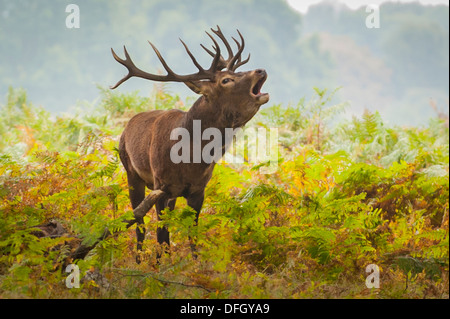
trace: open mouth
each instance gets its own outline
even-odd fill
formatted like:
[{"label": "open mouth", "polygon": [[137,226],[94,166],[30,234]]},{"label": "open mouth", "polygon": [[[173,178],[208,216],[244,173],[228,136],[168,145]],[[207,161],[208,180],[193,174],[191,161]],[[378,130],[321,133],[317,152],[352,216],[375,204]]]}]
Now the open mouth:
[{"label": "open mouth", "polygon": [[268,93],[261,93],[261,89],[263,85],[267,78],[267,76],[264,76],[254,85],[251,91],[252,95],[253,95],[257,97],[263,95]]}]

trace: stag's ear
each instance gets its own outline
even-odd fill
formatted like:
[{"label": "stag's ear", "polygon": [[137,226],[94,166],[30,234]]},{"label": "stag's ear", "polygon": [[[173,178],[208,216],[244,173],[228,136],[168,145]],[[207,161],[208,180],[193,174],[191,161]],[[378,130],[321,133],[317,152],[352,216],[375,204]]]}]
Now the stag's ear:
[{"label": "stag's ear", "polygon": [[184,82],[192,91],[198,94],[203,95],[207,97],[211,94],[212,90],[212,82],[208,81],[187,81],[189,82]]}]

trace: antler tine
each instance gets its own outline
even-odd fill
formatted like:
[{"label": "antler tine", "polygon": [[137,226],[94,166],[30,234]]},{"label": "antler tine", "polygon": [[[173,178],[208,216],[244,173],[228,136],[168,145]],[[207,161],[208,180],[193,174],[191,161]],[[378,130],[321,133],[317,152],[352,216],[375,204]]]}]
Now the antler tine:
[{"label": "antler tine", "polygon": [[136,68],[127,51],[125,46],[124,45],[125,60],[124,60],[117,56],[117,55],[113,49],[111,47],[111,51],[113,56],[116,61],[123,65],[128,69],[129,73],[115,84],[114,86],[110,86],[111,89],[114,89],[133,76],[132,74],[134,69]]},{"label": "antler tine", "polygon": [[[221,56],[221,54],[220,47],[216,41],[213,36],[212,36],[207,32],[205,31],[208,36],[210,37],[214,44],[213,48],[216,52],[214,55],[213,60],[209,69],[209,71],[214,72],[218,70],[219,62],[224,59]],[[222,66],[222,62],[221,65],[219,66]]]},{"label": "antler tine", "polygon": [[150,44],[157,56],[163,66],[168,73],[168,75],[176,75],[170,68],[165,61],[157,48],[149,41],[147,42]]},{"label": "antler tine", "polygon": [[[221,55],[219,61],[217,68],[220,70],[226,68],[227,63],[223,58]],[[215,53],[214,53],[201,44],[200,45],[208,54],[214,58],[215,57]]]},{"label": "antler tine", "polygon": [[236,69],[244,64],[245,64],[249,61],[250,57],[250,52],[248,56],[244,61],[241,61],[241,59],[239,56],[238,64],[237,62],[233,69],[236,70]]},{"label": "antler tine", "polygon": [[233,53],[231,47],[223,34],[219,26],[217,24],[217,30],[215,30],[211,28],[211,31],[219,37],[222,41],[226,47],[228,54],[228,58],[227,60],[231,58],[233,55]]},{"label": "antler tine", "polygon": [[180,37],[179,39],[183,45],[185,47],[186,51],[190,57],[195,66],[198,68],[200,74],[201,73],[205,71],[203,68],[197,61],[193,55],[190,51],[188,47],[185,43]]},{"label": "antler tine", "polygon": [[214,57],[215,55],[213,52],[208,49],[202,44],[199,45],[211,56]]},{"label": "antler tine", "polygon": [[[238,67],[234,65],[238,59],[241,55],[243,51],[245,44],[244,38],[243,37],[241,33],[237,30],[241,40],[241,41],[240,45],[239,43],[233,36],[233,39],[236,43],[238,47],[238,52],[235,54],[229,62],[228,60],[227,69],[233,71]],[[238,63],[238,66],[242,65],[244,63]]]},{"label": "antler tine", "polygon": [[[248,62],[250,58],[250,53],[247,58],[243,61],[241,61],[242,55],[239,55],[239,56],[236,62],[237,62],[234,66],[233,68],[234,70],[238,68],[240,66],[247,63]],[[233,39],[235,42],[238,48],[238,51],[241,47],[241,45],[233,36]]]}]

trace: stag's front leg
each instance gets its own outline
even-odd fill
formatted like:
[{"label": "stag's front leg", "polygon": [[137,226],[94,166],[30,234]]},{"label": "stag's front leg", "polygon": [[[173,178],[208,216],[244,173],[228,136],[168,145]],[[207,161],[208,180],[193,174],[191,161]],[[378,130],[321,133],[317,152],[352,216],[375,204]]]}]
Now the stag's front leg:
[{"label": "stag's front leg", "polygon": [[[204,198],[204,192],[202,192],[197,194],[192,194],[188,197],[187,198],[187,204],[196,211],[196,214],[193,227],[197,227],[199,215],[203,204]],[[190,235],[189,237],[191,249],[194,259],[198,258],[196,252],[197,250],[195,242],[196,242],[196,238],[193,239]]]},{"label": "stag's front leg", "polygon": [[[162,198],[158,200],[155,206],[156,208],[158,220],[159,222],[161,219],[161,214],[163,210],[167,207],[171,210],[175,209],[176,199],[177,198],[169,199],[168,198],[163,196]],[[157,236],[157,240],[160,245],[164,245],[165,244],[167,245],[165,249],[169,250],[170,246],[169,232],[166,226],[162,226],[164,227],[158,227],[156,232]],[[157,253],[157,258],[158,260],[161,256],[164,249],[162,246],[161,246],[162,251]]]}]

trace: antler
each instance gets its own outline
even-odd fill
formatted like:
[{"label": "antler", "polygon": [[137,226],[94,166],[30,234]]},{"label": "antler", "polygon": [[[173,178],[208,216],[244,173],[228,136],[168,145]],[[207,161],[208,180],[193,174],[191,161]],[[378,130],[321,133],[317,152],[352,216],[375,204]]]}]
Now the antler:
[{"label": "antler", "polygon": [[[232,38],[236,43],[238,48],[238,52],[234,55],[230,45],[223,34],[219,26],[217,24],[217,30],[211,29],[211,31],[215,34],[222,40],[225,45],[228,52],[228,57],[226,61],[221,55],[219,65],[221,70],[225,68],[231,71],[235,71],[238,67],[248,62],[250,58],[250,53],[245,61],[241,61],[241,55],[243,51],[245,44],[244,39],[238,29],[237,31],[241,40],[240,44],[233,36]],[[214,53],[201,44],[202,48],[209,54],[214,57],[218,53]],[[211,39],[213,37],[207,32],[206,32]]]},{"label": "antler", "polygon": [[241,61],[241,55],[244,48],[244,40],[238,29],[237,31],[241,39],[241,44],[234,37],[233,39],[236,43],[238,47],[238,52],[234,56],[231,47],[218,26],[217,25],[217,30],[211,29],[211,31],[219,37],[224,43],[228,52],[228,58],[226,61],[221,55],[220,47],[214,38],[207,32],[206,33],[212,40],[214,44],[213,48],[215,53],[200,45],[214,58],[209,68],[205,70],[197,61],[185,43],[180,39],[187,53],[198,70],[197,73],[185,75],[179,75],[171,70],[156,47],[149,41],[148,42],[152,47],[166,71],[168,75],[158,75],[145,72],[138,68],[134,63],[130,57],[125,46],[124,49],[125,59],[120,58],[111,48],[114,59],[128,69],[128,74],[116,83],[111,89],[114,89],[133,76],[155,81],[166,82],[170,81],[177,82],[188,82],[202,80],[213,80],[216,72],[225,68],[233,72],[238,67],[248,62],[250,54],[246,60]]}]

